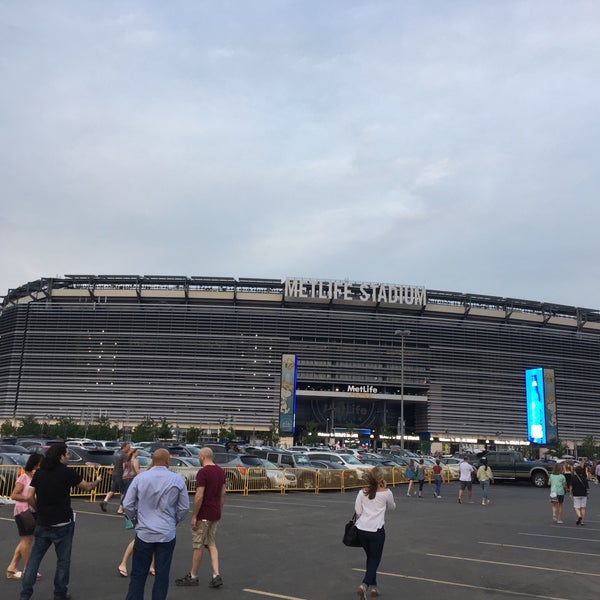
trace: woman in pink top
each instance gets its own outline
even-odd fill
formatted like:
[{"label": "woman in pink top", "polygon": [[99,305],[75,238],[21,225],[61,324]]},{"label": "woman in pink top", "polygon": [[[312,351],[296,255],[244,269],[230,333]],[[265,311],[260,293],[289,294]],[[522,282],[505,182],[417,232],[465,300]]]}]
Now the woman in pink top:
[{"label": "woman in pink top", "polygon": [[[7,569],[7,578],[12,579],[21,579],[29,557],[33,540],[33,531],[26,529],[22,521],[16,517],[31,508],[27,501],[29,488],[34,472],[38,468],[43,456],[37,453],[30,455],[24,468],[24,472],[18,477],[10,498],[16,501],[14,508],[14,514],[20,538],[20,541],[16,548],[12,559]],[[23,563],[22,571],[18,569],[18,564],[21,559]]]}]

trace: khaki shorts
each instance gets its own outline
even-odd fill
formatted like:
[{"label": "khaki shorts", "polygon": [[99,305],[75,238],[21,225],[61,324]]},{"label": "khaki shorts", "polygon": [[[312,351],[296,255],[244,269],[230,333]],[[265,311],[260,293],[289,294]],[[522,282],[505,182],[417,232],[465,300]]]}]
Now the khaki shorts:
[{"label": "khaki shorts", "polygon": [[218,521],[214,522],[203,520],[197,522],[196,530],[192,530],[192,547],[195,549],[199,549],[205,546],[215,546],[216,544],[215,540]]}]

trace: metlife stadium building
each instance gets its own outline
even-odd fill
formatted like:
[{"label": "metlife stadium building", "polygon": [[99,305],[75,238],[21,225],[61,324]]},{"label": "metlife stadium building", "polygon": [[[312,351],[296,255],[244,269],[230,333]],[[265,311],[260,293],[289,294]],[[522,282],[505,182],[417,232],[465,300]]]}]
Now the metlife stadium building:
[{"label": "metlife stadium building", "polygon": [[69,275],[62,278],[41,279],[7,291],[0,315],[0,420],[16,420],[31,414],[41,420],[69,417],[81,422],[104,415],[121,426],[131,427],[146,418],[165,419],[179,430],[192,426],[214,433],[222,426],[234,428],[240,437],[256,438],[276,420],[289,440],[317,424],[321,435],[340,440],[352,434],[393,444],[403,433],[409,446],[423,439],[449,447],[528,443],[525,371],[536,366],[553,372],[558,433],[562,440],[580,440],[587,435],[600,436],[600,312],[592,310],[523,300],[431,290],[414,286],[338,281],[186,277]]}]

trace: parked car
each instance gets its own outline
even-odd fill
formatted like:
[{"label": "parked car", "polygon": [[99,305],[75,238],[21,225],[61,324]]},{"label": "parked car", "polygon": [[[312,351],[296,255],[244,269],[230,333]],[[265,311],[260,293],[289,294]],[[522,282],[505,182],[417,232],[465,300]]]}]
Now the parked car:
[{"label": "parked car", "polygon": [[282,469],[266,459],[259,459],[261,463],[265,468],[265,473],[269,481],[270,487],[279,489],[283,486],[287,488],[297,488],[297,477],[295,473],[289,470]]},{"label": "parked car", "polygon": [[226,489],[229,491],[238,491],[244,488],[244,479],[248,473],[248,487],[255,489],[266,489],[270,487],[270,483],[259,457],[247,454],[227,452],[213,452],[213,461],[217,464],[226,469]]},{"label": "parked car", "polygon": [[290,469],[294,469],[297,476],[297,487],[304,489],[315,489],[317,482],[316,468],[310,465],[310,460],[306,453],[283,451],[285,450],[257,450],[256,453],[259,457],[265,458],[280,468]]},{"label": "parked car", "polygon": [[366,465],[359,460],[354,456],[350,454],[344,454],[333,452],[309,452],[305,454],[309,460],[323,460],[340,463],[349,467],[364,471],[370,469],[371,465]]},{"label": "parked car", "polygon": [[177,444],[168,443],[162,442],[155,442],[145,449],[151,453],[152,453],[159,448],[166,448],[171,456],[190,457],[192,456],[192,453],[184,446]]},{"label": "parked car", "polygon": [[72,466],[91,466],[95,467],[104,466],[110,467],[114,466],[115,455],[113,450],[105,449],[86,449],[75,447],[67,447],[68,464]]},{"label": "parked car", "polygon": [[188,488],[195,486],[196,476],[198,471],[201,467],[201,464],[198,458],[194,457],[171,457],[169,463],[170,467],[175,467],[175,471],[180,474],[181,474],[185,481]]},{"label": "parked car", "polygon": [[27,455],[30,454],[29,449],[21,445],[13,444],[0,444],[0,452],[6,453],[17,454],[23,454]]}]

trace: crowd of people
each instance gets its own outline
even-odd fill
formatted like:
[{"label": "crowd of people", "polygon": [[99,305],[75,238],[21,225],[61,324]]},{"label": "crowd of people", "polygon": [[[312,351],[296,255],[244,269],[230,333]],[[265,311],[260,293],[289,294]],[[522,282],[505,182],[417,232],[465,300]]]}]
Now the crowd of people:
[{"label": "crowd of people", "polygon": [[[123,514],[128,527],[135,528],[135,538],[128,544],[118,568],[119,575],[130,578],[126,600],[143,600],[146,581],[149,574],[155,576],[152,588],[152,600],[166,599],[178,524],[188,517],[190,506],[189,495],[183,478],[169,469],[169,451],[163,447],[153,452],[151,468],[140,472],[135,449],[124,443],[116,458],[109,492],[100,503],[100,508],[106,513],[108,503],[115,493],[122,495],[118,511]],[[54,581],[54,600],[67,600],[70,575],[71,549],[75,526],[75,516],[71,507],[70,488],[75,487],[90,491],[100,484],[101,478],[86,482],[76,470],[67,468],[67,446],[55,443],[44,455],[32,454],[15,484],[11,498],[15,500],[14,516],[20,541],[6,570],[8,579],[22,579],[20,600],[29,600],[41,575],[38,569],[48,549],[54,545],[57,559]],[[192,558],[190,572],[174,581],[177,586],[199,586],[199,570],[204,551],[208,550],[212,572],[209,586],[217,588],[224,584],[219,571],[219,556],[216,544],[216,533],[225,499],[225,471],[213,462],[213,451],[205,446],[199,453],[202,468],[198,470],[190,524],[192,536]],[[356,525],[359,541],[366,555],[365,575],[358,589],[359,600],[378,597],[377,572],[385,546],[385,512],[396,507],[392,491],[388,489],[382,468],[375,467],[364,473],[364,487],[358,491],[355,501]],[[562,524],[565,495],[570,494],[577,518],[576,525],[584,525],[590,477],[600,478],[600,463],[591,471],[588,464],[555,463],[549,482],[553,523]],[[473,503],[473,483],[478,480],[482,493],[481,504],[486,506],[490,503],[489,486],[494,480],[494,474],[483,457],[475,470],[467,455],[459,465],[458,502],[462,504],[465,489],[469,503]],[[422,498],[426,466],[421,458],[418,463],[412,460],[406,469],[407,495],[412,496],[414,491]],[[435,498],[441,498],[441,488],[445,481],[440,461],[434,467]],[[128,557],[132,557],[131,574],[127,569]]]}]

